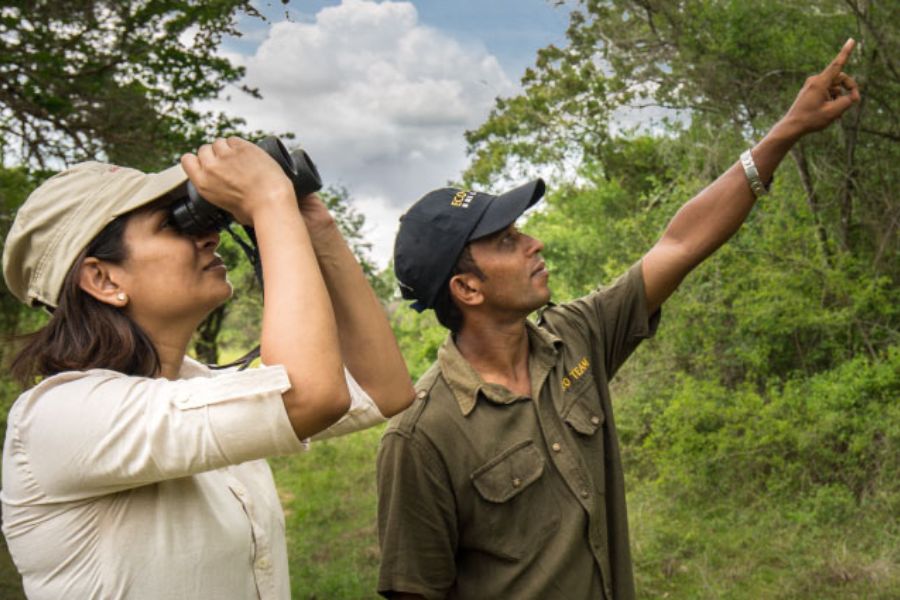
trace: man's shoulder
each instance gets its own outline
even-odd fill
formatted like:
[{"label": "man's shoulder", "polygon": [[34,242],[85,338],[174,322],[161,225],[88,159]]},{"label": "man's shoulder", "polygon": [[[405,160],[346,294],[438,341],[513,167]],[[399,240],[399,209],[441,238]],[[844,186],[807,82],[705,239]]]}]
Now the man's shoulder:
[{"label": "man's shoulder", "polygon": [[539,312],[537,321],[538,325],[558,335],[579,331],[592,330],[609,314],[615,313],[619,305],[628,304],[631,299],[643,293],[643,283],[641,261],[638,261],[610,282],[599,285],[584,295],[558,304],[550,303]]},{"label": "man's shoulder", "polygon": [[551,303],[544,307],[538,314],[535,324],[537,328],[553,335],[568,345],[582,343],[592,343],[594,333],[590,326],[590,320],[585,309],[586,297],[558,304]]}]

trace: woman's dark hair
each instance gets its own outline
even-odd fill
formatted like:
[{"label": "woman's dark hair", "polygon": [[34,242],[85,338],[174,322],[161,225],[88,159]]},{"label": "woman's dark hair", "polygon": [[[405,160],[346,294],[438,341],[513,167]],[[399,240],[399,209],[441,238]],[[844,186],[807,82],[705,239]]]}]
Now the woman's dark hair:
[{"label": "woman's dark hair", "polygon": [[116,218],[97,235],[75,261],[64,281],[57,307],[46,325],[38,331],[21,337],[23,345],[12,361],[10,367],[12,376],[24,386],[32,385],[36,379],[67,371],[100,368],[118,371],[129,375],[154,376],[160,369],[159,355],[146,333],[120,309],[99,301],[81,289],[79,283],[81,266],[87,257],[115,264],[121,263],[128,255],[123,236],[128,221],[135,211]]},{"label": "woman's dark hair", "polygon": [[461,330],[463,323],[463,314],[450,293],[448,284],[450,279],[458,274],[471,273],[483,281],[486,277],[477,265],[472,255],[470,244],[467,244],[461,252],[457,262],[443,286],[436,299],[433,307],[439,323],[455,334]]}]

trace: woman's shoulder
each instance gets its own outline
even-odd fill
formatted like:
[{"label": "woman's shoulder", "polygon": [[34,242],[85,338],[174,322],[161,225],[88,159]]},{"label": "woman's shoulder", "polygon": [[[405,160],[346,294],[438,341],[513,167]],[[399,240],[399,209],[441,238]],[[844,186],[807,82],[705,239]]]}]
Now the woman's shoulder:
[{"label": "woman's shoulder", "polygon": [[256,368],[241,372],[236,369],[213,369],[195,359],[185,356],[178,379],[173,380],[126,374],[115,370],[98,368],[78,371],[66,371],[47,377],[34,386],[22,392],[14,404],[20,411],[26,406],[46,405],[61,402],[69,403],[73,398],[101,400],[105,402],[113,398],[135,400],[148,395],[154,397],[171,394],[173,398],[190,392],[205,389],[211,384],[210,379],[216,379],[218,387],[228,384],[231,379],[247,380],[247,385],[251,385],[265,374],[254,372],[277,370],[272,368]]},{"label": "woman's shoulder", "polygon": [[90,384],[99,380],[103,380],[125,378],[129,378],[133,377],[117,371],[106,369],[92,369],[88,370],[65,371],[46,377],[32,387],[27,389],[20,395],[20,399],[26,396],[39,396],[51,390],[62,387],[86,383]]},{"label": "woman's shoulder", "polygon": [[55,402],[55,400],[66,401],[76,397],[82,397],[97,389],[105,384],[120,381],[137,380],[146,378],[128,375],[117,371],[105,369],[91,369],[80,371],[64,371],[45,378],[32,387],[23,391],[14,403],[10,410],[10,415],[18,414],[28,406],[33,406],[39,403]]},{"label": "woman's shoulder", "polygon": [[[32,387],[25,390],[19,397],[43,395],[51,390],[65,386],[82,385],[94,385],[102,381],[118,380],[127,381],[141,381],[152,380],[153,378],[140,375],[131,375],[110,369],[94,368],[95,369],[64,371],[45,378]],[[200,377],[212,377],[220,372],[211,369],[204,364],[192,358],[186,356],[179,375],[179,379],[190,379]],[[224,370],[220,373],[228,372]]]}]

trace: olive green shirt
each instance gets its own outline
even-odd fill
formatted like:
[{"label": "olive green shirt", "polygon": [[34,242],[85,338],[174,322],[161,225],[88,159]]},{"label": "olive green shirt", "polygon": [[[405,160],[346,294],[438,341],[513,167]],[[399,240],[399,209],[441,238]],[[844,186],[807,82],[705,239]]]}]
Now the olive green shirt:
[{"label": "olive green shirt", "polygon": [[518,396],[501,385],[486,383],[462,356],[450,336],[438,352],[438,360],[418,382],[415,404],[392,420],[382,439],[378,457],[378,522],[382,559],[378,591],[387,597],[393,592],[419,593],[427,598],[498,599],[629,599],[634,597],[622,468],[607,382],[642,340],[654,334],[660,313],[648,317],[640,262],[612,285],[567,304],[548,306],[536,325],[527,321],[532,397]]}]

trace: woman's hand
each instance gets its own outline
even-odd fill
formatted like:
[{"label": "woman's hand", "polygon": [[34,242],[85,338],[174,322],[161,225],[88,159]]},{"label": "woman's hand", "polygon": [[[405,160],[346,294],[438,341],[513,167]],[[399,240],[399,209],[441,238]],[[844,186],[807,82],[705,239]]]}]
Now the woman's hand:
[{"label": "woman's hand", "polygon": [[246,225],[253,225],[254,216],[260,208],[266,209],[271,203],[294,198],[293,186],[278,164],[263,150],[254,144],[237,137],[217,138],[213,143],[201,146],[196,155],[186,154],[181,157],[182,167],[203,198],[232,214],[237,221]]},{"label": "woman's hand", "polygon": [[337,226],[333,216],[328,209],[325,203],[317,193],[311,193],[304,197],[298,199],[299,210],[315,244],[316,239]]}]

